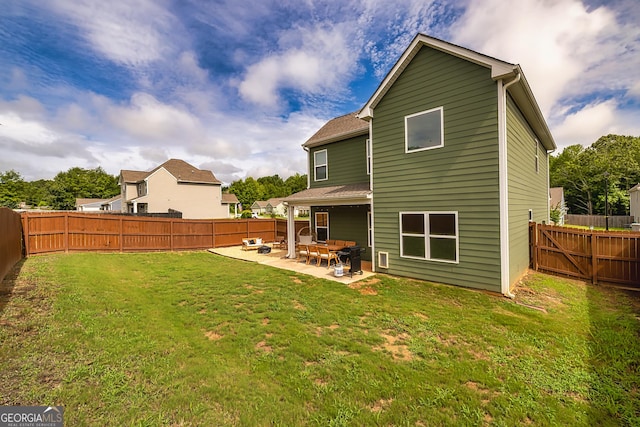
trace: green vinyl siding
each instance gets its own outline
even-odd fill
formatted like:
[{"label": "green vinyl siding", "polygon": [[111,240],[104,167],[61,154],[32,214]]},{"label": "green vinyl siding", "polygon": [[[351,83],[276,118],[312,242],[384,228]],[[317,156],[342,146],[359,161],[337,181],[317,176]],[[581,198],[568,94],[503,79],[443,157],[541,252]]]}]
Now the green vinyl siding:
[{"label": "green vinyl siding", "polygon": [[[362,260],[371,261],[371,248],[367,247],[368,221],[367,215],[370,206],[364,205],[358,206],[313,207],[312,208],[312,222],[315,221],[315,212],[329,212],[329,239],[340,240],[354,241],[364,250],[361,254]],[[312,224],[313,229],[315,230],[315,224]]]},{"label": "green vinyl siding", "polygon": [[[389,253],[389,268],[378,271],[398,275],[500,292],[499,180],[498,168],[499,162],[497,108],[497,85],[491,78],[489,69],[428,47],[423,47],[408,65],[375,108],[372,129],[375,250]],[[459,246],[458,263],[419,260],[400,257],[400,235],[399,212],[435,211],[458,212]],[[404,116],[443,107],[444,125],[444,147],[405,154]]]},{"label": "green vinyl siding", "polygon": [[[367,174],[366,155],[366,141],[369,135],[363,135],[316,147],[311,149],[309,155],[309,160],[310,186],[313,188],[369,182],[369,175]],[[327,167],[328,179],[320,181],[314,181],[314,152],[323,150],[327,150]]]},{"label": "green vinyl siding", "polygon": [[[541,144],[536,142],[536,137],[513,100],[508,96],[507,103],[507,134],[508,186],[509,233],[509,283],[513,284],[521,275],[525,273],[529,265],[529,209],[533,214],[533,220],[537,222],[548,221],[548,171],[547,154]],[[535,156],[536,150],[538,155],[538,170],[536,173]]]}]

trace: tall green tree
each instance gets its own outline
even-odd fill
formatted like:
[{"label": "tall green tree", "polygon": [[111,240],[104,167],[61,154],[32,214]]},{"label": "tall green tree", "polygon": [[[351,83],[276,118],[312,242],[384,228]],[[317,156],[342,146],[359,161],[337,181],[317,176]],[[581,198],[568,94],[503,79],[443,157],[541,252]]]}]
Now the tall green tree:
[{"label": "tall green tree", "polygon": [[12,209],[18,208],[20,202],[24,202],[26,198],[25,191],[26,183],[20,174],[14,170],[10,170],[0,174],[0,206]]},{"label": "tall green tree", "polygon": [[289,195],[299,192],[307,188],[307,174],[302,175],[297,173],[291,176],[285,180],[285,185],[287,189]]},{"label": "tall green tree", "polygon": [[75,198],[110,198],[118,194],[120,191],[116,177],[107,173],[100,167],[93,169],[86,169],[75,167],[65,172],[58,173],[54,179],[51,188],[52,201],[51,205],[54,209],[67,210],[75,209]]},{"label": "tall green tree", "polygon": [[580,145],[574,145],[567,147],[559,154],[550,158],[550,182],[552,187],[559,186],[564,188],[566,201],[570,212],[582,214],[605,214],[605,193],[608,197],[609,214],[618,215],[628,214],[629,204],[628,190],[640,181],[640,137],[613,135],[607,135],[600,138],[587,148]]},{"label": "tall green tree", "polygon": [[250,209],[251,205],[257,200],[261,200],[262,196],[262,191],[258,182],[253,177],[248,177],[244,180],[233,181],[229,187],[229,193],[235,194],[243,208],[241,209]]}]

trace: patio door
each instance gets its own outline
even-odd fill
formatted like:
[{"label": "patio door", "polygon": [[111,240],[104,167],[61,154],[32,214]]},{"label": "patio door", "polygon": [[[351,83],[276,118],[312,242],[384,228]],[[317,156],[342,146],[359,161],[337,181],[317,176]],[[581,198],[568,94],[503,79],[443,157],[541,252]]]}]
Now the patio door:
[{"label": "patio door", "polygon": [[329,236],[328,212],[315,212],[315,230],[317,241],[321,242],[325,242]]}]

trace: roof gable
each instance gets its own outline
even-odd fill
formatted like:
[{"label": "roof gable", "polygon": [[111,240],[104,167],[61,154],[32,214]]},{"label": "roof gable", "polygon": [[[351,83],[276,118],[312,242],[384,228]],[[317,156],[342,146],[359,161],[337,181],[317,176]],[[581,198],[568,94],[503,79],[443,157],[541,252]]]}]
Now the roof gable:
[{"label": "roof gable", "polygon": [[445,41],[424,35],[419,33],[404,52],[396,63],[385,77],[374,93],[356,116],[361,119],[370,120],[374,117],[374,109],[413,59],[424,46],[432,48],[491,69],[491,78],[495,81],[507,79],[513,83],[508,89],[514,100],[545,148],[549,150],[554,150],[556,146],[529,85],[519,65],[506,62]]}]

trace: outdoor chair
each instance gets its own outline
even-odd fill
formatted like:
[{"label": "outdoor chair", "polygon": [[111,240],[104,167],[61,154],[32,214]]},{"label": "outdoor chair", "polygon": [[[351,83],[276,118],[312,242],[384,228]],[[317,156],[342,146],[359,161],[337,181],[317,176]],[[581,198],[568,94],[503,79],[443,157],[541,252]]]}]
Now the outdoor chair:
[{"label": "outdoor chair", "polygon": [[336,265],[340,262],[339,261],[336,253],[329,251],[328,247],[318,246],[317,249],[318,250],[317,265],[320,266],[323,260],[327,260],[327,268],[329,268],[331,264],[332,259]]},{"label": "outdoor chair", "polygon": [[299,245],[298,255],[297,259],[299,260],[300,258],[304,257],[308,265],[309,255],[309,250],[307,245]]},{"label": "outdoor chair", "polygon": [[318,246],[316,245],[309,245],[308,248],[307,260],[307,264],[310,264],[311,259],[314,258],[316,261],[316,265],[318,265]]}]

